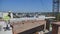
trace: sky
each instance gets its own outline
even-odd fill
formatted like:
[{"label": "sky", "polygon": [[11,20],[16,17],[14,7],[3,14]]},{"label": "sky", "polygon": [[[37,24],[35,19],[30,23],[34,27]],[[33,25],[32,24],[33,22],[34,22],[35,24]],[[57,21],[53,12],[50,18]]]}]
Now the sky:
[{"label": "sky", "polygon": [[0,11],[7,11],[20,12],[52,12],[52,0],[0,0]]}]

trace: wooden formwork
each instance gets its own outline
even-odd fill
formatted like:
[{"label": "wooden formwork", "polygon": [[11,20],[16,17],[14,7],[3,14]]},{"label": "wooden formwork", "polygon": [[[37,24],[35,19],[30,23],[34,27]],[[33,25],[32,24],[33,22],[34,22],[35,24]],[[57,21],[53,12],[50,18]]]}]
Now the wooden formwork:
[{"label": "wooden formwork", "polygon": [[46,21],[44,20],[26,20],[28,21],[23,21],[15,23],[11,23],[12,29],[13,34],[30,34],[44,29],[44,24],[46,24]]},{"label": "wooden formwork", "polygon": [[53,22],[52,25],[52,34],[60,34],[60,22]]}]

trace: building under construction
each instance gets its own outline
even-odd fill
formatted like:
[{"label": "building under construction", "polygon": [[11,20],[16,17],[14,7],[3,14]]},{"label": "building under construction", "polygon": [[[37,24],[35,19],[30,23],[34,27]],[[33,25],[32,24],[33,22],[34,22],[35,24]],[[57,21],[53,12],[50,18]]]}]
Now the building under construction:
[{"label": "building under construction", "polygon": [[59,8],[60,0],[53,0],[53,15],[56,16],[59,12]]},{"label": "building under construction", "polygon": [[[12,28],[12,34],[46,34],[47,31],[48,31],[48,34],[60,34],[60,21],[57,22],[57,21],[54,20],[50,20],[55,18],[55,16],[58,18],[57,14],[58,15],[59,12],[60,0],[52,0],[53,1],[52,3],[54,4],[52,5],[53,7],[52,8],[53,8],[52,10],[53,10],[53,14],[52,14],[54,17],[45,17],[45,16],[38,16],[38,17],[30,18],[30,17],[18,18],[17,20],[16,18],[12,18],[10,19],[10,24]],[[53,29],[51,30],[53,32],[49,33],[50,32],[50,27]],[[2,20],[3,22],[4,20]],[[51,22],[53,22],[51,23]],[[46,30],[47,30],[47,31]]]}]

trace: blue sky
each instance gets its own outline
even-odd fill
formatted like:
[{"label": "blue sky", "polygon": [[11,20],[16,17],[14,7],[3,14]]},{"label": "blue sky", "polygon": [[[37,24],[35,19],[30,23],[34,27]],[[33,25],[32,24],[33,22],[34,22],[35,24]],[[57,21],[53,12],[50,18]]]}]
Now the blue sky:
[{"label": "blue sky", "polygon": [[0,11],[9,11],[10,10],[14,12],[52,12],[52,0],[0,0]]}]

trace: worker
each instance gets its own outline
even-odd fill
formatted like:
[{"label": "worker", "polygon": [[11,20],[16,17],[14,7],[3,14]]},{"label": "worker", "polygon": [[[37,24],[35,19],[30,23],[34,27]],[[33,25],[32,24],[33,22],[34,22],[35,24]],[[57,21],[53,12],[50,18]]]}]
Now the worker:
[{"label": "worker", "polygon": [[5,31],[8,30],[10,30],[10,27],[8,27],[10,18],[10,15],[8,13],[5,15],[3,15],[3,18],[6,23]]}]

